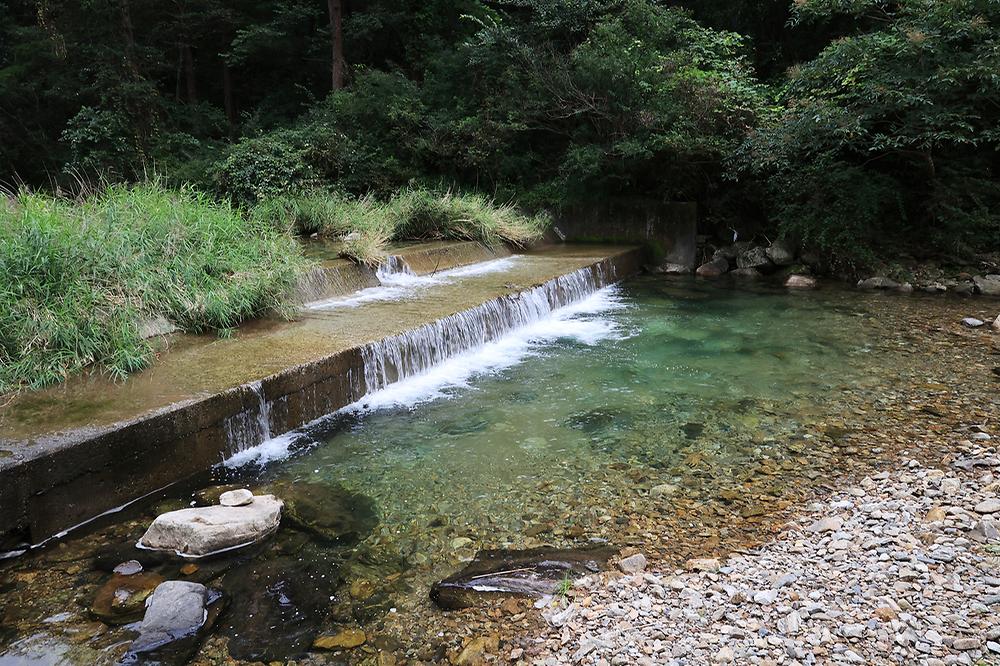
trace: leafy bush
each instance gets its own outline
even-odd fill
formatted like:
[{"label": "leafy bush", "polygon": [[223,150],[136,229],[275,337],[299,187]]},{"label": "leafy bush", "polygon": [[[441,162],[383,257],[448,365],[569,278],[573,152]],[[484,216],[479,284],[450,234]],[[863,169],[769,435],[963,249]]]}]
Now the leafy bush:
[{"label": "leafy bush", "polygon": [[795,4],[798,21],[830,20],[845,15],[857,16],[857,31],[829,44],[818,57],[793,71],[781,95],[782,108],[743,149],[743,164],[769,182],[777,219],[786,230],[795,230],[845,264],[864,264],[873,251],[899,248],[925,255],[935,250],[951,253],[1000,246],[1000,185],[994,177],[1000,145],[1000,81],[1000,4],[969,0],[940,3],[915,0],[887,3],[871,0],[809,0]]},{"label": "leafy bush", "polygon": [[98,364],[118,378],[143,367],[151,360],[152,350],[141,334],[141,323],[160,315],[187,331],[231,328],[242,320],[282,306],[283,295],[304,263],[294,240],[271,227],[242,217],[227,205],[215,203],[192,190],[169,191],[155,184],[132,187],[115,186],[80,203],[25,192],[0,199],[0,393],[56,382],[90,364]]}]

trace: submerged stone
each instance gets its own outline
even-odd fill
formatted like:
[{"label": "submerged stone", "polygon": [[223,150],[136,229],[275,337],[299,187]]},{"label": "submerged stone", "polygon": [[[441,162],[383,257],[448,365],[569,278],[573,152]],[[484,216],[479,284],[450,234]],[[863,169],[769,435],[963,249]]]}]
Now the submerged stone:
[{"label": "submerged stone", "polygon": [[282,501],[271,495],[256,496],[252,503],[244,506],[223,506],[199,507],[170,512],[157,517],[140,540],[140,546],[149,549],[172,551],[180,555],[199,557],[250,544],[263,538],[275,530],[280,520]]},{"label": "submerged stone", "polygon": [[237,659],[251,661],[282,661],[305,653],[311,646],[339,581],[334,564],[315,560],[307,554],[277,557],[263,561],[249,563],[226,574],[221,584],[231,603],[219,632],[229,637],[228,648],[231,656]]},{"label": "submerged stone", "polygon": [[90,608],[92,614],[108,624],[127,624],[138,620],[143,616],[146,600],[164,579],[160,575],[153,573],[138,573],[133,575],[114,574],[97,592]]},{"label": "submerged stone", "polygon": [[147,601],[147,607],[139,629],[140,634],[131,647],[132,652],[148,652],[174,641],[191,636],[201,628],[207,616],[206,606],[208,599],[208,590],[204,585],[182,581],[166,581],[157,587]]},{"label": "submerged stone", "polygon": [[325,635],[317,637],[313,643],[313,647],[326,650],[348,649],[360,646],[366,642],[367,638],[365,632],[359,629],[349,628],[341,631],[333,635]]},{"label": "submerged stone", "polygon": [[348,545],[358,542],[373,530],[378,523],[378,515],[373,501],[366,496],[351,492],[338,484],[324,484],[298,481],[294,482],[279,481],[268,488],[283,498],[286,518],[291,525],[316,536],[325,541]]},{"label": "submerged stone", "polygon": [[535,598],[554,593],[563,581],[590,574],[605,568],[615,549],[607,547],[576,549],[558,549],[545,547],[525,550],[481,550],[466,568],[454,575],[436,583],[431,588],[430,597],[439,607],[450,610],[473,606],[497,597],[518,596]]}]

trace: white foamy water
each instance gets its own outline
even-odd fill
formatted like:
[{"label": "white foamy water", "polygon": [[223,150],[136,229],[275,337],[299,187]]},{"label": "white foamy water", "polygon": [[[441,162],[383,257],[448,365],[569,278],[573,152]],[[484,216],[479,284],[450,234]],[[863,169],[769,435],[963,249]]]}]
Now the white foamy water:
[{"label": "white foamy water", "polygon": [[[479,332],[489,340],[444,358],[437,358],[447,349],[435,349],[414,367],[412,361],[403,365],[413,371],[392,383],[384,375],[379,379],[369,377],[369,385],[382,386],[357,401],[300,429],[268,440],[231,456],[223,463],[230,468],[252,463],[264,464],[286,458],[309,439],[304,431],[324,420],[345,413],[366,413],[382,409],[413,407],[425,402],[449,397],[455,390],[474,390],[472,379],[497,374],[545,351],[546,347],[567,340],[593,346],[604,340],[622,338],[625,334],[607,314],[625,307],[620,288],[614,285],[591,293],[568,305],[542,313],[544,295],[551,294],[551,288],[538,287],[533,301],[521,302],[531,294],[522,294],[518,301],[524,322],[494,339],[488,339],[490,331],[484,328]],[[391,344],[407,343],[407,334],[371,346],[366,355],[366,375],[379,372],[385,365],[374,358],[374,354],[385,353]],[[419,329],[411,334],[421,338],[441,331]],[[394,354],[407,358],[415,351],[426,351],[422,345],[410,347],[407,354]],[[570,284],[575,279],[571,276],[565,276]],[[565,290],[566,283],[555,286]]]},{"label": "white foamy water", "polygon": [[457,279],[499,272],[510,269],[519,257],[510,257],[492,260],[421,276],[414,274],[399,257],[390,256],[385,264],[379,267],[376,273],[380,286],[363,289],[349,296],[326,299],[305,304],[308,310],[325,310],[356,307],[370,302],[403,300],[414,296],[417,291],[437,285],[451,283]]}]

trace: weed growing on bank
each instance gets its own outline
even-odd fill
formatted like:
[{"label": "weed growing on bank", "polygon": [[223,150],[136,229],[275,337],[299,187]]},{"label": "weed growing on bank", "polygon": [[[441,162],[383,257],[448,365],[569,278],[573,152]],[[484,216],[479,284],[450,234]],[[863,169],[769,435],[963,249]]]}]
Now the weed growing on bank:
[{"label": "weed growing on bank", "polygon": [[160,316],[186,331],[228,330],[248,318],[284,308],[283,298],[306,263],[292,235],[189,189],[169,190],[155,184],[112,186],[79,202],[24,191],[0,197],[0,393],[55,383],[93,363],[119,378],[146,366],[153,360],[152,346],[142,336],[143,323]]}]

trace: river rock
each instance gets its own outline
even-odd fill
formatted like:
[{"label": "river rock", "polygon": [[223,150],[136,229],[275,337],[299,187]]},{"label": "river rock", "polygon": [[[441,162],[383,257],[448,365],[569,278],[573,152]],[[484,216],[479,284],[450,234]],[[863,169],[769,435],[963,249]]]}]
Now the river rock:
[{"label": "river rock", "polygon": [[370,533],[378,523],[376,508],[372,500],[364,495],[353,493],[335,483],[325,484],[300,481],[293,482],[279,481],[269,486],[268,490],[283,498],[284,514],[289,524],[298,529],[310,533],[324,541],[344,545],[356,543]]},{"label": "river rock", "polygon": [[803,289],[814,289],[817,285],[817,280],[811,276],[801,275],[790,275],[785,281],[784,286],[788,288]]},{"label": "river rock", "polygon": [[271,495],[256,496],[252,503],[244,506],[218,506],[190,508],[162,514],[155,519],[139,542],[141,547],[157,550],[171,551],[184,556],[200,557],[224,550],[250,544],[263,538],[275,530],[280,522],[282,501]]},{"label": "river rock", "polygon": [[763,273],[756,269],[752,268],[739,268],[732,271],[729,274],[735,277],[745,279],[758,279],[763,277]]},{"label": "river rock", "polygon": [[1000,332],[1000,315],[998,315],[994,320],[991,325],[991,327],[994,331],[999,332]]},{"label": "river rock", "polygon": [[158,585],[164,581],[163,577],[154,573],[138,573],[133,575],[115,574],[98,590],[90,608],[92,614],[108,624],[126,624],[137,621],[143,616],[146,599],[151,595]]},{"label": "river rock", "polygon": [[1000,297],[1000,275],[991,274],[984,276],[974,276],[973,282],[978,293],[988,296],[995,296]]},{"label": "river rock", "polygon": [[664,262],[656,269],[660,273],[674,275],[686,275],[691,273],[694,269],[694,265],[669,262]]},{"label": "river rock", "polygon": [[872,290],[881,289],[896,289],[900,287],[900,284],[894,280],[883,276],[875,276],[859,281],[857,286],[862,289]]},{"label": "river rock", "polygon": [[966,317],[961,320],[961,324],[969,328],[978,328],[983,326],[985,322],[979,319],[972,317]]},{"label": "river rock", "polygon": [[357,647],[365,643],[367,639],[365,632],[359,629],[351,628],[341,630],[337,634],[319,636],[313,642],[313,648],[328,650],[348,649]]},{"label": "river rock", "polygon": [[1000,499],[992,498],[991,499],[987,499],[980,502],[974,507],[975,512],[982,514],[991,514],[1000,512]]},{"label": "river rock", "polygon": [[719,257],[703,264],[696,269],[696,275],[700,277],[710,278],[720,276],[729,270],[729,263],[725,258]]},{"label": "river rock", "polygon": [[766,255],[776,266],[788,266],[794,263],[796,254],[794,246],[788,240],[777,240],[766,249]]},{"label": "river rock", "polygon": [[183,581],[167,581],[160,584],[146,602],[146,611],[139,629],[139,637],[132,643],[131,652],[146,652],[154,650],[168,643],[191,636],[203,626],[207,616],[206,606],[208,599],[208,590],[204,585]]},{"label": "river rock", "polygon": [[590,574],[605,568],[615,549],[606,547],[575,549],[559,549],[544,547],[525,550],[486,550],[478,552],[466,568],[454,575],[436,583],[431,588],[430,597],[440,607],[448,610],[469,607],[497,597],[516,596],[535,598],[553,594],[563,581]]},{"label": "river rock", "polygon": [[737,260],[737,265],[739,269],[755,269],[762,272],[767,272],[774,266],[770,258],[769,258],[765,249],[761,247],[753,247],[740,254]]},{"label": "river rock", "polygon": [[624,573],[638,573],[644,570],[647,564],[646,558],[643,554],[639,553],[620,560],[618,564],[619,569]]},{"label": "river rock", "polygon": [[223,506],[245,506],[251,504],[254,500],[254,495],[249,489],[237,489],[222,493],[219,498],[219,503]]},{"label": "river rock", "polygon": [[650,489],[650,497],[655,498],[663,497],[675,494],[680,489],[677,485],[666,483],[662,484],[658,484]]}]

